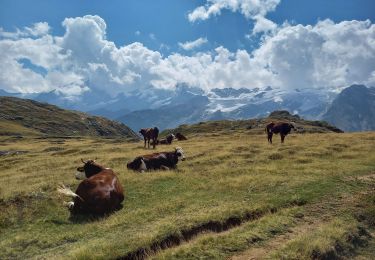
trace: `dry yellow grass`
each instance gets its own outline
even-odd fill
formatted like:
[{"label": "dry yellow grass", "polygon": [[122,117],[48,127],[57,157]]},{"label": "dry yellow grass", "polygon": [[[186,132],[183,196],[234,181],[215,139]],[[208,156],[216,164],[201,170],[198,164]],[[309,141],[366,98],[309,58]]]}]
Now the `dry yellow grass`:
[{"label": "dry yellow grass", "polygon": [[[143,149],[143,142],[127,143],[121,140],[84,138],[64,139],[50,139],[0,137],[1,150],[20,150],[29,152],[23,154],[0,156],[0,211],[0,258],[48,258],[105,259],[125,256],[143,249],[155,258],[215,258],[220,259],[239,254],[251,247],[271,240],[298,224],[298,214],[306,214],[308,206],[318,203],[324,204],[326,199],[358,194],[371,188],[371,182],[360,178],[375,172],[375,133],[331,134],[293,134],[287,137],[285,144],[280,144],[278,138],[273,145],[268,145],[265,135],[250,135],[244,130],[229,134],[197,135],[187,141],[174,143],[184,149],[187,160],[179,164],[177,169],[172,171],[156,171],[142,174],[126,170],[126,162],[137,156],[152,151]],[[72,222],[66,209],[62,207],[62,199],[56,193],[57,184],[63,183],[75,188],[78,184],[73,175],[82,158],[97,158],[102,165],[113,168],[118,175],[125,189],[126,198],[123,209],[103,219],[79,222]],[[353,222],[351,226],[337,225],[341,221],[333,219],[325,230],[335,223],[344,233],[359,223]],[[207,223],[221,223],[224,232],[212,233]],[[165,250],[158,250],[162,242],[175,246]],[[189,240],[178,246],[167,239],[172,237],[182,243],[184,239]],[[158,146],[157,151],[173,150],[173,146]],[[183,233],[195,229],[199,230],[189,238]],[[229,225],[231,217],[241,223]],[[287,250],[290,254],[297,247],[291,246]],[[324,246],[329,246],[335,239],[326,241]],[[279,256],[277,248],[273,256]],[[371,204],[366,204],[368,208],[371,213]],[[350,211],[344,214],[352,216]]]}]

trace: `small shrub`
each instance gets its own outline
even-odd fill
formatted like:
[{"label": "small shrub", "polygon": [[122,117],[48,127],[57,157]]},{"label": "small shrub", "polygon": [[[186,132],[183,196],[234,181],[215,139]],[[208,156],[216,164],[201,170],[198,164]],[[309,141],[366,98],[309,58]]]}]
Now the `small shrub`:
[{"label": "small shrub", "polygon": [[283,156],[282,155],[278,153],[275,153],[270,155],[267,157],[271,160],[279,160],[283,159]]}]

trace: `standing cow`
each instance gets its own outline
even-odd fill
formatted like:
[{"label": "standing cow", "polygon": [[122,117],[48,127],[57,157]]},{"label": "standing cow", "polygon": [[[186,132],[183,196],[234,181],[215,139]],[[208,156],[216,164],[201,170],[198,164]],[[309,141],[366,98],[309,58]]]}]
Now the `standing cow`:
[{"label": "standing cow", "polygon": [[272,144],[272,138],[273,134],[276,134],[280,133],[281,141],[281,143],[283,143],[286,136],[287,135],[291,132],[291,129],[295,129],[294,125],[290,123],[283,122],[279,122],[277,123],[271,122],[266,126],[265,130],[267,134],[268,142]]},{"label": "standing cow", "polygon": [[152,128],[142,128],[139,132],[144,138],[144,148],[146,148],[146,141],[148,144],[148,148],[150,148],[150,140],[152,140],[153,141],[152,146],[153,144],[153,149],[155,149],[155,145],[156,145],[159,132],[159,129],[156,127]]}]

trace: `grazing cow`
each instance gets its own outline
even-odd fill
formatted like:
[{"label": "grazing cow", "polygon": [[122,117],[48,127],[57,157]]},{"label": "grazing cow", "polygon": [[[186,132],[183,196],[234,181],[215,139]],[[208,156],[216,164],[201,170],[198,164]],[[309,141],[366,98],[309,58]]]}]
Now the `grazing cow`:
[{"label": "grazing cow", "polygon": [[162,139],[157,143],[162,144],[171,144],[175,137],[175,135],[171,134],[169,135],[164,139]]},{"label": "grazing cow", "polygon": [[58,192],[74,198],[73,201],[64,203],[69,209],[72,215],[81,214],[102,215],[121,208],[121,204],[124,199],[123,189],[117,177],[112,169],[101,166],[93,160],[83,161],[84,165],[85,166],[77,168],[76,179],[83,179],[81,183],[78,186],[75,193],[68,188],[63,186],[58,189]]},{"label": "grazing cow", "polygon": [[266,126],[265,130],[267,134],[268,142],[272,144],[272,138],[273,134],[277,134],[280,133],[281,139],[281,143],[283,143],[286,136],[287,135],[291,132],[291,129],[295,129],[294,125],[290,123],[283,122],[279,122],[277,123],[271,122]]},{"label": "grazing cow", "polygon": [[143,128],[138,132],[141,133],[144,138],[144,146],[146,149],[146,141],[148,144],[148,148],[150,148],[150,140],[154,141],[153,142],[153,147],[155,150],[155,145],[156,145],[159,132],[159,129],[156,127],[152,128]]},{"label": "grazing cow", "polygon": [[178,133],[175,134],[176,139],[179,141],[187,140],[187,138],[185,136],[178,132]]},{"label": "grazing cow", "polygon": [[176,166],[179,160],[183,161],[185,158],[183,149],[179,147],[176,147],[174,152],[162,152],[145,155],[136,157],[135,159],[127,164],[127,168],[133,170],[141,172],[148,170],[160,170],[158,169],[167,170],[176,168]]}]

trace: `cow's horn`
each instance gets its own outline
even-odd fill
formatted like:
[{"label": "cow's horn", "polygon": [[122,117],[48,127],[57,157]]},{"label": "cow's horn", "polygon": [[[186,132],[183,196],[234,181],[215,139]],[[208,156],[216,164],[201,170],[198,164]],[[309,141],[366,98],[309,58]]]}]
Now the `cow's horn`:
[{"label": "cow's horn", "polygon": [[86,164],[86,160],[85,162],[81,157],[81,161],[85,164]]}]

